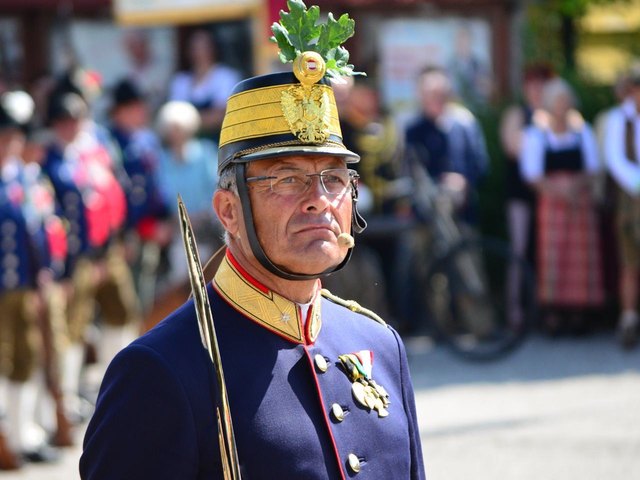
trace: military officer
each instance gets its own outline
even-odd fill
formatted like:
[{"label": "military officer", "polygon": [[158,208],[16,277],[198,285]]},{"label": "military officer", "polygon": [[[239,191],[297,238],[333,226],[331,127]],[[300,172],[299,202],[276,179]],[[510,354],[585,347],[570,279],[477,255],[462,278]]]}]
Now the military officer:
[{"label": "military officer", "polygon": [[104,327],[99,338],[98,353],[105,364],[124,346],[134,338],[140,323],[140,315],[131,274],[118,239],[126,218],[126,201],[124,193],[114,174],[112,157],[88,124],[88,108],[82,97],[75,93],[62,91],[52,97],[49,104],[48,118],[53,135],[52,141],[47,145],[43,169],[50,179],[68,227],[68,252],[65,275],[69,288],[67,333],[69,342],[62,361],[63,387],[68,408],[72,414],[83,415],[84,403],[78,397],[82,367],[85,336],[88,327],[95,318],[95,305],[99,305]]},{"label": "military officer", "polygon": [[150,233],[145,231],[152,228],[144,224],[157,222],[159,218],[166,216],[167,208],[159,190],[156,172],[160,147],[158,138],[148,127],[148,114],[144,96],[134,84],[127,80],[123,80],[115,86],[112,96],[109,131],[120,154],[120,161],[128,177],[129,183],[124,190],[127,196],[127,219],[128,227],[139,228],[143,238]]},{"label": "military officer", "polygon": [[118,153],[124,179],[123,183],[127,201],[127,237],[128,251],[133,252],[134,275],[139,296],[145,310],[152,304],[155,290],[155,280],[160,258],[160,248],[166,246],[171,241],[171,226],[167,220],[168,210],[164,197],[160,191],[157,171],[161,147],[158,137],[148,127],[148,108],[142,93],[134,83],[126,79],[119,82],[113,89],[110,117],[109,133]]},{"label": "military officer", "polygon": [[[422,455],[412,387],[404,347],[397,333],[376,315],[321,290],[321,278],[342,268],[348,260],[354,243],[351,232],[360,232],[365,225],[356,208],[357,174],[347,167],[360,158],[343,146],[332,90],[324,78],[324,61],[318,54],[300,53],[295,75],[287,72],[251,78],[238,84],[228,102],[221,135],[218,170],[220,179],[212,204],[225,230],[226,251],[206,290],[215,320],[242,477],[252,479],[424,479]],[[219,386],[207,351],[203,348],[192,300],[187,302],[160,324],[118,354],[106,373],[93,417],[88,427],[79,468],[83,480],[122,478],[187,479],[229,479],[222,470],[216,413]]]}]

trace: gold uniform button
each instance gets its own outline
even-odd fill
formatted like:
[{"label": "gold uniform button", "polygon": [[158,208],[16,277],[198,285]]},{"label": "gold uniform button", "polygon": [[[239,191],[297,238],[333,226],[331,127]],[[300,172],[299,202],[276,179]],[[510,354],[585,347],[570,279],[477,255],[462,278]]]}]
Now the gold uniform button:
[{"label": "gold uniform button", "polygon": [[320,355],[321,354],[316,354],[314,358],[317,369],[322,373],[326,372],[328,368],[328,364],[324,356]]},{"label": "gold uniform button", "polygon": [[342,408],[338,403],[333,403],[331,409],[332,413],[334,417],[338,422],[342,422],[344,419],[344,412]]},{"label": "gold uniform button", "polygon": [[359,472],[361,468],[359,458],[354,454],[352,453],[348,455],[348,463],[351,469],[354,473],[358,473]]}]

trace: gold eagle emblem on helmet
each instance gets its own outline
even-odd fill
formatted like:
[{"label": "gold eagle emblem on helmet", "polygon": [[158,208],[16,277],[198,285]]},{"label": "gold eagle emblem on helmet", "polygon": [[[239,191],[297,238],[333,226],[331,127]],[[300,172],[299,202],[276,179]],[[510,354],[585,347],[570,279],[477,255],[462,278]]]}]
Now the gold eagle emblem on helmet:
[{"label": "gold eagle emblem on helmet", "polygon": [[293,69],[295,75],[301,83],[290,87],[282,92],[281,99],[282,111],[292,133],[302,142],[312,144],[324,143],[329,138],[330,114],[330,101],[326,92],[317,82],[323,77],[326,70],[326,64],[320,55],[315,52],[304,52],[295,59]]},{"label": "gold eagle emblem on helmet", "polygon": [[298,139],[304,143],[315,144],[325,142],[329,136],[329,123],[328,119],[329,111],[329,101],[326,94],[322,88],[313,88],[307,89],[302,86],[291,86],[282,93],[281,101],[283,114],[288,123],[290,130]]}]

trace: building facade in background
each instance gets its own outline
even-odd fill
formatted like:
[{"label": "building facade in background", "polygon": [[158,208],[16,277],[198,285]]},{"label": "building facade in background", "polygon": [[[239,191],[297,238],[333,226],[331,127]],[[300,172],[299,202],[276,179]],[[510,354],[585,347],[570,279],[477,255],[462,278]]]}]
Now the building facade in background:
[{"label": "building facade in background", "polygon": [[[285,6],[285,0],[245,0],[230,3],[219,0],[187,0],[179,3],[168,0],[69,0],[64,3],[57,0],[4,0],[0,5],[0,27],[2,74],[6,81],[26,87],[46,73],[60,72],[74,62],[99,73],[106,88],[126,71],[128,62],[121,40],[127,29],[144,28],[152,39],[153,55],[166,75],[184,66],[184,44],[190,31],[203,25],[210,29],[221,46],[222,61],[240,70],[247,76],[276,69],[275,49],[266,41],[270,24],[277,19],[278,11]],[[434,64],[447,67],[453,72],[460,94],[466,100],[483,104],[508,91],[508,73],[511,63],[509,35],[512,15],[512,2],[505,0],[434,0],[429,2],[413,0],[321,0],[311,3],[318,3],[322,12],[333,11],[336,16],[347,11],[358,23],[358,32],[349,46],[354,64],[368,72],[378,84],[386,107],[399,115],[414,104],[414,81],[417,73],[425,66]]]}]

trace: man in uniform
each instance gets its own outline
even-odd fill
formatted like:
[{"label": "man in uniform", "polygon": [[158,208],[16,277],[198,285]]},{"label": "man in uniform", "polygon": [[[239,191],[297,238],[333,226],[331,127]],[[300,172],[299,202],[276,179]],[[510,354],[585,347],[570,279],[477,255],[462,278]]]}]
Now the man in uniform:
[{"label": "man in uniform", "polygon": [[168,209],[160,191],[157,171],[161,147],[159,139],[148,127],[148,108],[142,93],[134,83],[126,79],[117,83],[113,90],[109,129],[111,140],[119,157],[121,167],[121,179],[127,199],[126,241],[133,265],[133,272],[139,298],[145,311],[152,304],[155,291],[155,279],[158,269],[160,257],[160,249],[170,242],[171,226],[166,220]]},{"label": "man in uniform", "polygon": [[126,202],[124,193],[114,174],[113,161],[107,150],[99,141],[88,120],[88,108],[82,97],[72,92],[60,92],[51,98],[48,115],[53,138],[47,147],[43,167],[53,186],[64,217],[68,223],[68,252],[65,282],[69,287],[67,334],[69,347],[65,349],[62,361],[62,381],[66,404],[70,414],[84,416],[84,402],[78,397],[80,378],[83,365],[84,343],[87,329],[94,320],[96,303],[99,308],[104,327],[101,331],[98,348],[99,360],[106,365],[120,349],[136,337],[136,331],[140,324],[140,314],[131,273],[118,238],[126,217]]},{"label": "man in uniform", "polygon": [[54,197],[42,182],[36,165],[25,167],[23,160],[26,139],[25,130],[32,115],[34,102],[29,95],[21,91],[9,91],[0,96],[0,374],[8,378],[6,409],[6,424],[9,447],[21,457],[9,463],[5,454],[0,459],[0,469],[18,468],[21,459],[36,462],[53,461],[58,455],[47,443],[47,433],[36,421],[37,403],[41,385],[42,364],[38,306],[40,298],[38,291],[48,288],[56,259],[51,249],[55,234],[48,227],[54,224]]},{"label": "man in uniform", "polygon": [[[413,393],[404,346],[396,332],[374,314],[321,290],[320,278],[345,266],[354,244],[350,231],[360,232],[365,225],[354,206],[357,198],[357,174],[346,167],[360,158],[343,146],[332,89],[325,83],[323,59],[311,51],[300,54],[294,71],[251,78],[238,84],[228,102],[221,136],[218,171],[221,177],[212,204],[225,230],[226,253],[206,290],[214,315],[242,478],[255,479],[422,479],[424,475]],[[232,478],[222,475],[216,412],[219,385],[211,361],[201,339],[192,300],[187,302],[159,325],[118,354],[106,373],[93,417],[87,429],[80,466],[81,478],[88,480],[121,478],[188,479]]]},{"label": "man in uniform", "polygon": [[611,111],[606,119],[603,150],[608,169],[617,186],[616,207],[616,221],[620,271],[619,278],[620,316],[617,327],[620,344],[627,350],[637,345],[640,334],[640,316],[638,312],[640,293],[639,273],[640,269],[640,90],[640,65],[636,64],[629,71],[629,94],[618,107]]}]

